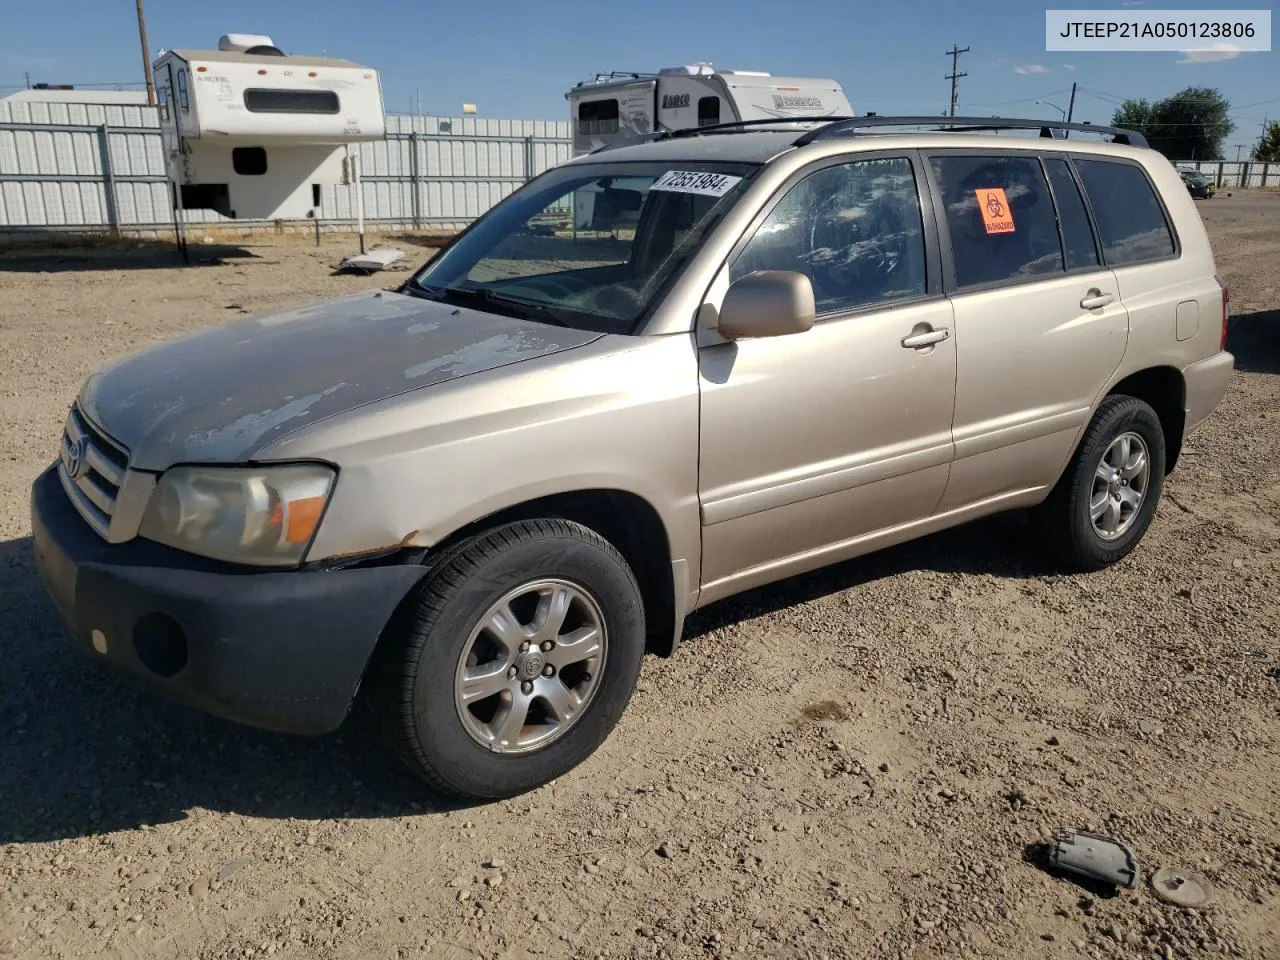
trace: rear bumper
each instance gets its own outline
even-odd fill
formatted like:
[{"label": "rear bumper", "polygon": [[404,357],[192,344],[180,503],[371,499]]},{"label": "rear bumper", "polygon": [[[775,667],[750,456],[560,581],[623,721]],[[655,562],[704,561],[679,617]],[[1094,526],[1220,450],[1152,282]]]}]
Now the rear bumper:
[{"label": "rear bumper", "polygon": [[1185,417],[1184,434],[1188,434],[1202,423],[1216,408],[1224,397],[1234,370],[1234,356],[1228,352],[1222,351],[1205,359],[1189,365],[1182,370],[1185,386]]},{"label": "rear bumper", "polygon": [[256,571],[210,562],[142,540],[110,545],[96,535],[76,513],[51,466],[32,486],[31,515],[36,566],[42,582],[81,650],[103,664],[130,674],[162,693],[205,712],[244,724],[284,732],[319,735],[336,729],[345,718],[377,640],[398,604],[424,572],[421,567],[394,565],[330,571]]}]

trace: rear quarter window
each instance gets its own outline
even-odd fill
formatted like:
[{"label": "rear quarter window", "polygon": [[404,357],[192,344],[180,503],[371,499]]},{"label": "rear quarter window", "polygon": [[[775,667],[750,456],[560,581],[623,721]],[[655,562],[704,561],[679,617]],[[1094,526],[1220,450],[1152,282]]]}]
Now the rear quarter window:
[{"label": "rear quarter window", "polygon": [[1078,171],[1095,218],[1105,258],[1109,266],[1119,266],[1170,257],[1176,250],[1174,238],[1154,188],[1141,168],[1135,164],[1106,160],[1075,158],[1074,163]]}]

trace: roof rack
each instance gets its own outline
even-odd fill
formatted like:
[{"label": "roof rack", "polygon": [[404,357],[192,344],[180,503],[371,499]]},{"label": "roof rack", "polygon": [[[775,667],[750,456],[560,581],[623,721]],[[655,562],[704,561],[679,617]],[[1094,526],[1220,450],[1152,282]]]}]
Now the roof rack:
[{"label": "roof rack", "polygon": [[939,130],[951,132],[993,131],[1021,129],[1039,129],[1041,138],[1055,138],[1054,131],[1078,131],[1112,135],[1116,143],[1144,148],[1149,146],[1145,137],[1136,131],[1115,127],[1081,123],[995,117],[869,116],[837,120],[805,133],[794,141],[794,145],[800,146],[833,136],[847,135],[863,129],[891,126],[932,126]]},{"label": "roof rack", "polygon": [[1115,143],[1145,148],[1150,146],[1141,133],[1128,129],[1101,125],[1028,119],[960,117],[908,116],[897,117],[873,115],[861,117],[800,117],[766,118],[728,122],[645,133],[603,145],[590,152],[594,154],[621,147],[655,141],[724,133],[749,132],[750,128],[805,124],[821,124],[817,128],[808,130],[793,141],[793,146],[802,146],[828,137],[853,135],[862,130],[881,127],[902,126],[930,126],[945,132],[963,132],[1038,129],[1040,137],[1056,139],[1054,131],[1079,131],[1113,136]]},{"label": "roof rack", "polygon": [[753,127],[778,125],[823,124],[853,120],[857,118],[842,116],[824,116],[820,117],[801,117],[763,118],[720,123],[658,131],[640,134],[603,145],[591,151],[591,155],[615,148],[662,140],[700,136],[705,134],[747,132]]}]

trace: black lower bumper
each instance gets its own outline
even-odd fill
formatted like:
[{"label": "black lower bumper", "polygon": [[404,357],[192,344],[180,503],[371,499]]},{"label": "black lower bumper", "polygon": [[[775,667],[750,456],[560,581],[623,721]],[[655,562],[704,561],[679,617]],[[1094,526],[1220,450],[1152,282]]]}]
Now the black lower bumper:
[{"label": "black lower bumper", "polygon": [[260,571],[211,562],[140,539],[117,545],[105,542],[78,516],[51,466],[33,483],[31,507],[35,559],[39,576],[79,645],[93,658],[141,678],[151,686],[195,708],[237,722],[283,732],[319,734],[337,729],[347,714],[377,640],[394,611],[423,572],[420,566],[394,564],[333,570]]}]

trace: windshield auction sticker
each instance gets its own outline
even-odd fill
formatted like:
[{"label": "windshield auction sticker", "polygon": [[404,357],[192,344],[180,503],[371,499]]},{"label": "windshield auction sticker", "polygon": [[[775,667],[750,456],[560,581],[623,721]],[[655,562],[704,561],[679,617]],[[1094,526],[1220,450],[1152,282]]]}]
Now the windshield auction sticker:
[{"label": "windshield auction sticker", "polygon": [[1101,10],[1046,9],[1046,51],[1179,52],[1211,52],[1228,53],[1270,51],[1272,10],[1148,10],[1136,8]]},{"label": "windshield auction sticker", "polygon": [[658,178],[649,189],[694,194],[716,197],[721,197],[742,179],[738,176],[701,172],[669,171]]},{"label": "windshield auction sticker", "polygon": [[977,189],[975,193],[986,233],[991,234],[1014,233],[1015,229],[1013,217],[1003,188],[994,187]]}]

